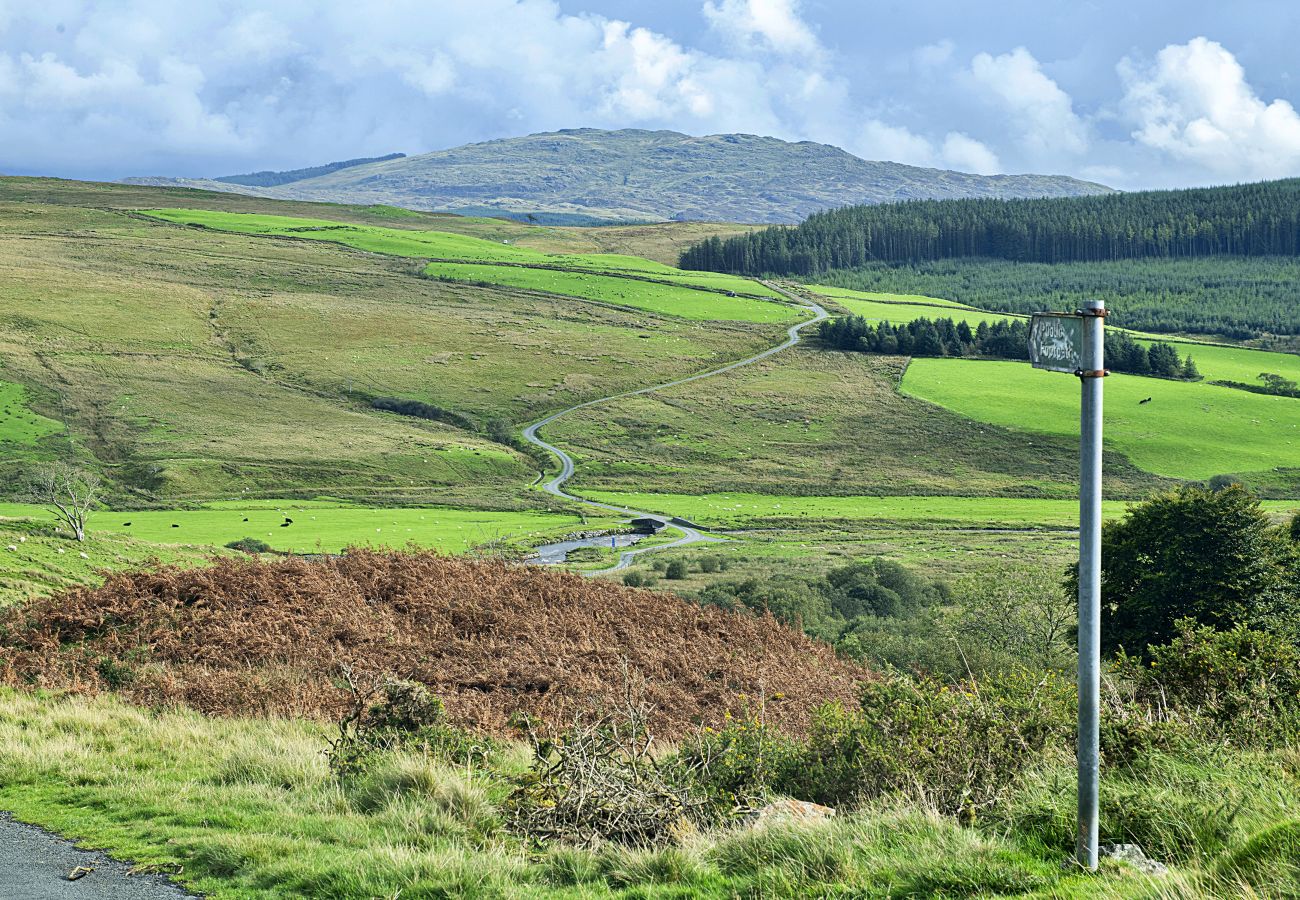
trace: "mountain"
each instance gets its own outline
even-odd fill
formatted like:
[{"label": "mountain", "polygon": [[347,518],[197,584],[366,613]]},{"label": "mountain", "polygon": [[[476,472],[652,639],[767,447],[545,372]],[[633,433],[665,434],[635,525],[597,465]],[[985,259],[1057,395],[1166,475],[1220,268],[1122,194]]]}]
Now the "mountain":
[{"label": "mountain", "polygon": [[694,220],[793,224],[818,211],[849,205],[924,199],[1058,197],[1113,193],[1109,187],[1064,176],[1024,175],[985,176],[861,159],[833,146],[742,134],[695,137],[669,131],[576,129],[479,143],[435,152],[347,166],[281,184],[246,185],[222,181],[161,178],[127,179],[131,183],[197,187],[286,199],[393,205],[415,209],[485,215],[531,216],[549,222]]},{"label": "mountain", "polygon": [[343,169],[376,162],[383,162],[404,157],[403,153],[393,153],[380,157],[359,158],[329,163],[321,166],[282,171],[262,171],[245,174],[219,177],[215,180],[226,183],[258,187],[273,187],[325,175]]}]

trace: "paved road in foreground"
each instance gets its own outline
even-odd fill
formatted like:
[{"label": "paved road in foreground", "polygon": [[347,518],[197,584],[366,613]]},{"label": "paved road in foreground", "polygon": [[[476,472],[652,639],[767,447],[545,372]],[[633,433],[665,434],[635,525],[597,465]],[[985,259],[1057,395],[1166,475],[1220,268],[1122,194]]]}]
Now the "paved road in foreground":
[{"label": "paved road in foreground", "polygon": [[[0,812],[0,898],[20,900],[186,900],[192,896],[159,875],[132,875],[130,864],[110,859],[100,852],[79,849],[73,843],[39,828],[14,821]],[[68,875],[79,868],[92,870],[76,880],[68,881]]]},{"label": "paved road in foreground", "polygon": [[829,317],[827,311],[815,301],[789,293],[776,285],[762,282],[811,313],[812,317],[788,328],[786,341],[750,357],[713,369],[669,382],[591,400],[560,411],[526,427],[523,432],[524,439],[554,456],[560,462],[561,472],[541,487],[550,494],[588,506],[631,516],[650,518],[667,523],[682,533],[682,537],[672,542],[623,552],[615,566],[607,569],[584,573],[590,576],[605,574],[627,568],[637,555],[665,550],[691,544],[720,540],[708,536],[681,520],[660,514],[602,503],[566,492],[563,487],[575,474],[575,462],[565,451],[537,436],[540,429],[562,417],[576,411],[619,399],[646,394],[720,375],[758,362],[797,345],[801,340],[801,331]]}]

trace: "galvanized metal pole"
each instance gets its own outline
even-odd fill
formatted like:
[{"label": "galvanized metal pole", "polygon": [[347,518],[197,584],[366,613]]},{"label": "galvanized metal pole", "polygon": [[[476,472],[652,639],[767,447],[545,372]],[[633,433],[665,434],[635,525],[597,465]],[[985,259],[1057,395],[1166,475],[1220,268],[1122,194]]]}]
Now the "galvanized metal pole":
[{"label": "galvanized metal pole", "polygon": [[1080,376],[1082,390],[1081,419],[1080,536],[1078,615],[1078,822],[1076,858],[1086,869],[1095,870],[1098,864],[1099,770],[1101,520],[1102,449],[1105,306],[1101,301],[1089,301],[1083,311],[1083,355]]}]

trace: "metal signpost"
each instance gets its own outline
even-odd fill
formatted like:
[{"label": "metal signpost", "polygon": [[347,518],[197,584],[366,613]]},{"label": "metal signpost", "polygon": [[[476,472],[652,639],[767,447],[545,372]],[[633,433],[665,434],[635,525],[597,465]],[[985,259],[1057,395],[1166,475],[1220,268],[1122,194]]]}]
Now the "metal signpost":
[{"label": "metal signpost", "polygon": [[1087,869],[1096,870],[1098,863],[1098,796],[1099,774],[1101,517],[1102,427],[1104,360],[1104,303],[1092,300],[1077,314],[1034,314],[1029,337],[1030,360],[1034,367],[1074,374],[1081,379],[1080,528],[1078,660],[1078,816],[1076,860]]}]

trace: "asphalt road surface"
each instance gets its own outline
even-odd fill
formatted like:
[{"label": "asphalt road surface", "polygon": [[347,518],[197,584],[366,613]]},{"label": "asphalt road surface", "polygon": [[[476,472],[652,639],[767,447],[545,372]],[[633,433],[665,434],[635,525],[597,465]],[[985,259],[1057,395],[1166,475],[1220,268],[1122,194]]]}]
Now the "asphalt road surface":
[{"label": "asphalt road surface", "polygon": [[[194,897],[160,875],[146,874],[132,875],[130,864],[110,859],[100,852],[79,849],[71,842],[36,827],[14,821],[6,814],[0,812],[0,899],[5,900],[186,900]],[[87,869],[92,870],[75,880],[68,880],[69,873]]]}]

